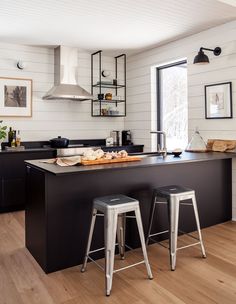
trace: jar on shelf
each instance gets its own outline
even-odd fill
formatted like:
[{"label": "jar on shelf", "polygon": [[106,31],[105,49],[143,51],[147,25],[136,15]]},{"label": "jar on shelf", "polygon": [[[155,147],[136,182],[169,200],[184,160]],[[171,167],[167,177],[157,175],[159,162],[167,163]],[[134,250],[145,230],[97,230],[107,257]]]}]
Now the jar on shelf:
[{"label": "jar on shelf", "polygon": [[106,93],[105,95],[105,99],[108,100],[112,100],[112,93]]}]

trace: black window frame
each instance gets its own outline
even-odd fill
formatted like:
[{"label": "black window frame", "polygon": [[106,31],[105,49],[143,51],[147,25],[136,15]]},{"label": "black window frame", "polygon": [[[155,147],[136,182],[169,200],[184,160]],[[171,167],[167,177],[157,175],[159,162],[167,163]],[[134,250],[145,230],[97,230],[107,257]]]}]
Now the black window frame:
[{"label": "black window frame", "polygon": [[[161,115],[162,111],[161,92],[161,86],[160,81],[161,77],[160,76],[160,72],[161,70],[176,66],[180,65],[187,64],[187,59],[183,59],[185,60],[180,60],[172,63],[161,66],[156,67],[156,82],[157,88],[156,86],[157,93],[157,97],[156,95],[157,101],[157,111],[156,124],[157,130],[162,130],[162,119]],[[157,144],[161,144],[161,137],[159,134],[157,137]],[[164,129],[163,131],[165,131]]]}]

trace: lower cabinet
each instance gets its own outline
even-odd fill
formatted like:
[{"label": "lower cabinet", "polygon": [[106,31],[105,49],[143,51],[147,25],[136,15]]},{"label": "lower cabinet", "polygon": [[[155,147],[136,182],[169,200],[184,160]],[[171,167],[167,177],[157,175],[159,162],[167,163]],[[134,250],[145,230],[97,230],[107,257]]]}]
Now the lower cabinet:
[{"label": "lower cabinet", "polygon": [[3,207],[20,206],[24,205],[25,197],[25,181],[24,177],[20,178],[16,178],[8,179],[2,178],[2,196],[1,207]]},{"label": "lower cabinet", "polygon": [[0,156],[0,212],[6,212],[19,210],[24,209],[26,193],[25,184],[25,180],[26,176],[25,171],[25,160],[42,159],[50,158],[54,157],[54,151],[36,151],[38,152],[33,152],[1,153]]}]

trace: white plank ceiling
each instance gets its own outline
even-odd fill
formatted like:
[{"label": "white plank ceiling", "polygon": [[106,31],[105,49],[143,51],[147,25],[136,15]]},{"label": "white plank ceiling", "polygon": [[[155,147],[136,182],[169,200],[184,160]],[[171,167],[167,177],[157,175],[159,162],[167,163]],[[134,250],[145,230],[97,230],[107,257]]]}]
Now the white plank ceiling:
[{"label": "white plank ceiling", "polygon": [[114,50],[122,49],[126,51],[135,52],[148,48],[160,45],[204,30],[223,23],[236,19],[236,7],[225,2],[212,0],[101,0],[20,0],[0,0],[0,40],[4,42],[37,45],[58,45],[60,44],[79,47],[84,49],[93,50],[101,49],[106,50]]}]

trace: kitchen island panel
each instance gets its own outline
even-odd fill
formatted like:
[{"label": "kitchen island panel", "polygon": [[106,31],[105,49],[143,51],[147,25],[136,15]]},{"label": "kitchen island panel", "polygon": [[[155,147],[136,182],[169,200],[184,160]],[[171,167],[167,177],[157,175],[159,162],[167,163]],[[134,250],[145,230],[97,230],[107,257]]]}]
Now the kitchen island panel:
[{"label": "kitchen island panel", "polygon": [[42,170],[26,167],[26,200],[27,202],[25,210],[25,242],[27,248],[37,261],[41,267],[45,270],[47,269],[47,257],[48,243],[47,234],[48,228],[47,223],[50,219],[47,214],[47,188],[46,184],[47,177]]},{"label": "kitchen island panel", "polygon": [[[214,225],[231,219],[232,214],[231,189],[231,159],[218,159],[211,161],[190,162],[157,166],[150,166],[122,168],[114,170],[107,170],[89,171],[78,174],[69,174],[55,175],[27,163],[29,180],[32,172],[39,170],[44,173],[44,179],[39,182],[44,188],[40,195],[35,187],[36,179],[30,182],[29,192],[26,217],[37,218],[38,209],[34,205],[41,206],[41,221],[31,221],[31,226],[27,225],[26,218],[26,232],[29,236],[26,240],[26,245],[46,273],[76,265],[81,264],[83,259],[87,240],[91,216],[93,198],[105,195],[120,193],[139,199],[145,233],[147,230],[151,202],[152,190],[156,187],[173,184],[178,184],[193,188],[196,192],[200,219],[202,227]],[[185,231],[195,231],[195,225],[192,207],[181,207],[180,226]],[[136,224],[132,219],[127,219],[127,243],[133,247],[139,246],[138,234]],[[93,248],[103,246],[103,218],[98,218],[95,230]],[[42,237],[40,242],[44,239],[43,250],[38,253],[32,252],[32,242],[35,242],[34,234],[28,230],[45,232],[46,238]],[[168,226],[166,208],[160,207],[158,214],[158,218],[155,222],[153,229],[164,229]],[[46,263],[42,263],[43,258],[38,256],[46,252]],[[97,254],[96,258],[102,256]]]}]

